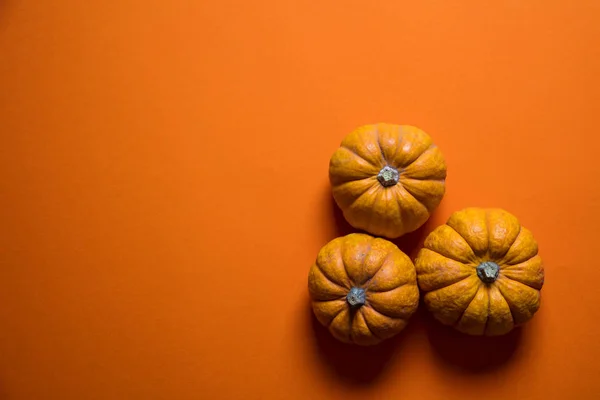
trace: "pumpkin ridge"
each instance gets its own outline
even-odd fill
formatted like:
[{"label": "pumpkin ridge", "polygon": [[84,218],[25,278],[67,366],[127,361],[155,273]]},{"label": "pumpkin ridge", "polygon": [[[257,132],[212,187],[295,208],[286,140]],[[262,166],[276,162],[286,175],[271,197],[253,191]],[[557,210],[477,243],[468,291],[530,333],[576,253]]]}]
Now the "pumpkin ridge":
[{"label": "pumpkin ridge", "polygon": [[507,299],[504,293],[501,288],[501,285],[497,285],[497,283],[495,286],[502,296],[503,299],[507,305],[510,313],[513,324],[513,326],[515,326],[516,328],[517,325],[515,317],[513,310],[513,308]]},{"label": "pumpkin ridge", "polygon": [[[450,225],[446,224],[446,226],[447,226],[455,232],[468,246],[471,250],[473,254],[477,257],[477,256],[470,243],[469,242],[463,235]],[[489,246],[489,234],[488,236],[488,248]],[[473,263],[475,263],[474,261]],[[487,226],[487,223],[486,224]]]},{"label": "pumpkin ridge", "polygon": [[[396,201],[399,207],[401,217],[403,213],[404,215],[402,219],[405,220],[410,220],[410,215],[407,214],[406,207],[402,206],[400,195],[396,194]],[[429,216],[429,211],[422,202],[413,196],[404,186],[405,185],[401,185],[397,190],[404,190],[408,195],[411,198],[418,204],[425,209],[426,212]]]},{"label": "pumpkin ridge", "polygon": [[429,147],[424,151],[414,160],[407,165],[403,167],[402,174],[402,179],[411,178],[417,180],[437,180],[445,182],[447,175],[447,168],[445,160],[441,151],[437,145],[432,142]]},{"label": "pumpkin ridge", "polygon": [[435,253],[440,255],[440,256],[456,262],[460,263],[464,265],[470,265],[465,263],[465,262],[452,257],[449,257],[443,254],[436,251],[435,250],[428,247],[424,247],[431,251]]},{"label": "pumpkin ridge", "polygon": [[[512,301],[509,302],[508,299],[511,296],[506,296],[503,291],[502,289],[502,285],[497,285],[498,289],[504,298],[509,307],[509,308],[511,312],[511,317],[513,317],[513,322],[515,326],[519,325],[527,321],[527,320],[519,324],[517,324],[516,320],[514,317],[513,310]],[[525,287],[534,291],[538,293],[538,299],[542,298],[541,297],[540,290],[521,283],[521,282],[506,277],[502,277],[503,280],[511,281],[519,285],[525,286]],[[532,312],[530,318],[532,318],[539,308],[539,303],[537,308]]]},{"label": "pumpkin ridge", "polygon": [[481,282],[480,284],[479,282],[478,287],[474,294],[472,298],[467,305],[457,320],[453,325],[456,328],[464,316],[467,310],[470,306],[471,304],[477,296],[478,291],[481,289]]},{"label": "pumpkin ridge", "polygon": [[489,319],[490,321],[490,309],[491,305],[489,289],[488,287],[484,286],[483,289],[487,291],[487,301],[488,299],[487,311],[486,320],[484,325],[483,334],[485,335],[487,330]]},{"label": "pumpkin ridge", "polygon": [[[395,193],[394,192],[394,197],[399,210],[399,213],[401,220],[406,220],[406,212],[401,201],[401,196],[399,196]],[[394,190],[401,190],[403,189],[403,185],[400,186]]]},{"label": "pumpkin ridge", "polygon": [[499,278],[501,275],[503,279],[509,280],[523,285],[535,290],[539,291],[541,289],[532,286],[526,283],[519,280],[520,279],[515,279],[511,277],[509,277],[505,275],[500,272]]},{"label": "pumpkin ridge", "polygon": [[[349,337],[350,340],[346,340],[346,338],[339,338],[337,337],[332,329],[333,324],[338,317],[345,311],[349,312],[346,308],[342,308],[331,321],[328,327],[328,329],[333,336],[337,338],[341,341],[345,343],[352,343],[352,341],[349,334]],[[351,317],[349,319],[351,324],[352,319]]]},{"label": "pumpkin ridge", "polygon": [[352,153],[353,155],[366,162],[370,165],[376,168],[378,168],[378,166],[374,164],[360,155],[354,150],[345,145],[342,144],[340,147],[345,149]]},{"label": "pumpkin ridge", "polygon": [[408,168],[409,167],[414,163],[420,159],[426,152],[432,149],[437,148],[437,146],[435,143],[431,143],[430,145],[419,154],[412,160],[402,167],[404,169]]},{"label": "pumpkin ridge", "polygon": [[[500,272],[503,277],[520,283],[527,286],[531,287],[532,289],[539,290],[543,287],[544,273],[544,266],[540,256],[536,254],[535,256],[527,260],[517,264],[508,265],[508,264],[503,267]],[[529,284],[522,280],[523,276],[515,278],[514,276],[509,276],[520,271],[523,272],[523,270],[528,270],[532,267],[524,267],[523,265],[531,262],[537,258],[540,264],[539,271],[541,274],[541,279],[542,281],[539,287],[533,286]]]},{"label": "pumpkin ridge", "polygon": [[401,147],[400,144],[402,141],[403,136],[404,138],[404,134],[402,131],[402,126],[399,126],[398,129],[398,137],[397,139],[395,152],[393,157],[392,161],[395,161],[396,160]]},{"label": "pumpkin ridge", "polygon": [[[427,210],[429,214],[430,213],[436,208],[433,206],[431,210],[425,205],[423,201],[417,199],[417,195],[416,195],[411,191],[410,186],[411,185],[406,185],[400,181],[398,182],[402,184],[402,188],[418,202],[424,206]],[[420,180],[414,179],[417,181],[423,181],[421,182],[430,181],[436,181],[434,180],[428,180],[422,179],[424,180]],[[412,178],[408,178],[408,180],[413,180]]]},{"label": "pumpkin ridge", "polygon": [[368,193],[375,188],[376,189],[378,189],[376,185],[374,183],[375,181],[378,182],[375,177],[375,180],[371,186],[366,190],[358,196],[350,203],[346,209],[347,210],[351,209],[358,200],[366,194]]},{"label": "pumpkin ridge", "polygon": [[[522,229],[522,225],[520,223],[519,226],[519,231],[512,243],[507,247],[505,252],[502,255],[497,257],[498,260],[502,260],[511,249],[514,244],[515,244],[517,239],[521,233]],[[490,235],[489,234],[489,224],[488,227],[488,250],[489,248],[489,240]],[[500,265],[499,263],[500,269],[501,269],[504,264]],[[488,224],[487,221],[486,219],[486,224]],[[486,215],[487,217],[487,212]]]},{"label": "pumpkin ridge", "polygon": [[[350,274],[347,268],[347,266],[342,257],[343,251],[342,251],[345,247],[345,243],[342,243],[340,247],[340,256],[342,260],[346,274],[348,277],[350,284],[351,282],[351,287],[358,286],[356,287],[364,286],[358,282],[355,281],[354,278],[350,277]],[[363,264],[372,250],[372,240],[367,243],[369,244],[369,248],[368,249],[365,253],[362,263]]]},{"label": "pumpkin ridge", "polygon": [[345,308],[343,306],[331,319],[329,322],[328,327],[329,328],[332,324],[335,319],[336,318],[343,312]]},{"label": "pumpkin ridge", "polygon": [[[336,176],[336,180],[341,178],[330,170],[338,169],[350,169],[352,178],[351,180],[341,182],[342,183],[361,179],[365,179],[376,174],[380,168],[374,165],[368,160],[361,156],[349,147],[341,146],[335,152],[332,156],[329,163],[329,173],[330,183],[332,180],[332,176]],[[337,160],[342,157],[342,153],[352,161],[356,163],[355,168],[351,168]],[[362,177],[355,178],[356,175],[360,175]]]},{"label": "pumpkin ridge", "polygon": [[339,187],[348,184],[354,183],[358,181],[369,180],[375,178],[376,180],[376,175],[372,175],[374,176],[357,177],[353,177],[347,180],[341,181],[335,183],[331,182],[331,186],[334,187]]},{"label": "pumpkin ridge", "polygon": [[520,235],[522,231],[522,226],[520,223],[519,227],[519,231],[517,235],[515,237],[512,243],[508,246],[506,251],[502,256],[501,258],[504,258],[508,253],[512,247],[516,242],[517,239]]},{"label": "pumpkin ridge", "polygon": [[485,256],[489,258],[489,253],[491,237],[490,226],[490,221],[489,214],[490,210],[486,208],[485,213],[485,222],[487,233],[487,237],[488,241],[486,248],[487,249],[486,252]]},{"label": "pumpkin ridge", "polygon": [[[350,184],[354,184],[358,181],[368,180],[371,182],[364,191],[354,198],[351,202],[347,207],[348,209],[354,205],[360,198],[371,190],[376,186],[374,182],[378,182],[376,178],[372,177],[373,178],[356,179],[358,180],[345,182],[339,185],[335,185],[332,189],[333,193],[337,189],[344,185]],[[336,202],[337,204],[337,199]]]},{"label": "pumpkin ridge", "polygon": [[[363,285],[364,286],[370,291],[370,284],[371,282],[381,270],[385,264],[392,255],[391,251],[383,260],[381,264],[377,269],[371,276]],[[379,293],[381,292],[372,291],[375,293]],[[394,290],[392,289],[391,289],[389,290]]]},{"label": "pumpkin ridge", "polygon": [[[457,280],[453,281],[449,281],[450,283],[434,290],[433,291],[443,289],[450,286],[460,282],[473,276],[473,272],[469,274],[464,276],[459,277]],[[421,274],[420,276],[426,277],[427,276],[432,275],[435,273],[430,273],[428,274]],[[446,259],[451,260],[450,258],[445,257]],[[426,293],[428,293],[433,292],[431,291],[430,291]],[[444,256],[440,254],[443,258]],[[452,260],[452,261],[456,261],[454,260]],[[440,253],[435,253],[438,254]]]},{"label": "pumpkin ridge", "polygon": [[[345,301],[340,298],[341,299],[325,300],[312,300],[311,298],[311,307],[313,308],[313,312],[315,309],[315,305],[318,303],[325,303],[336,302]],[[344,306],[340,307],[340,309],[332,315],[328,322],[327,327],[331,324],[337,315],[343,311],[346,306],[344,303]],[[319,319],[316,314],[316,312],[314,312],[314,316],[319,320]]]},{"label": "pumpkin ridge", "polygon": [[400,316],[395,317],[386,313],[385,311],[381,311],[377,306],[385,306],[386,303],[390,303],[387,300],[382,302],[373,299],[373,296],[388,293],[406,288],[411,289],[412,285],[416,291],[417,295],[416,300],[417,306],[419,301],[420,295],[417,283],[413,283],[409,284],[402,285],[388,291],[382,292],[375,292],[367,294],[367,302],[370,308],[371,309],[376,311],[382,315],[389,318],[393,318],[403,320],[407,320],[416,311],[417,307],[412,307],[411,306],[410,302],[406,301],[406,299],[398,299],[402,302],[398,303],[393,304],[400,307],[395,307],[391,312],[399,311]]},{"label": "pumpkin ridge", "polygon": [[378,310],[374,307],[372,305],[368,304],[369,308],[373,311],[387,318],[394,320],[404,320],[404,318],[391,316],[384,313]]},{"label": "pumpkin ridge", "polygon": [[[469,265],[477,263],[473,260],[469,260],[469,263],[465,263],[463,260],[459,260],[453,257],[446,256],[445,254],[440,253],[437,251],[425,245],[423,247],[435,253],[440,255],[440,256],[459,263],[465,265]],[[467,245],[471,250],[473,253],[473,250],[469,244],[456,230],[448,225],[444,225],[447,226],[453,230],[464,240]]]},{"label": "pumpkin ridge", "polygon": [[[335,285],[343,288],[349,290],[349,286],[348,288],[344,283],[345,282],[340,283],[335,280],[332,276],[328,275],[328,273],[325,268],[324,268],[317,262],[315,262],[316,267],[329,282]],[[350,281],[349,278],[348,281]],[[345,267],[344,270],[345,272]],[[346,275],[347,277],[347,272]]]},{"label": "pumpkin ridge", "polygon": [[431,181],[436,182],[445,183],[446,179],[447,178],[420,178],[416,177],[408,176],[404,173],[400,174],[399,182],[402,183],[401,181],[403,180],[426,181]]},{"label": "pumpkin ridge", "polygon": [[376,141],[381,155],[382,163],[384,166],[388,164],[383,148],[380,141],[380,138],[379,129],[377,125],[375,129],[376,133],[377,139]]},{"label": "pumpkin ridge", "polygon": [[[344,271],[346,280],[346,284],[347,283],[351,284],[347,286],[345,285],[342,286],[343,288],[349,291],[351,289],[352,285],[352,281],[349,276],[344,263],[343,260],[342,254],[342,250],[344,246],[344,241],[341,241],[339,246],[337,246],[337,252],[335,256],[338,257],[341,261],[343,266],[342,270]],[[329,281],[335,284],[336,283],[331,277],[327,275],[324,268],[316,263],[317,267]],[[336,284],[340,286],[342,285]]]},{"label": "pumpkin ridge", "polygon": [[361,310],[358,310],[358,314],[359,312],[361,316],[362,317],[365,324],[365,325],[373,337],[374,337],[381,341],[384,340],[384,339],[378,336],[370,326],[368,322],[366,317],[364,315],[361,308]]},{"label": "pumpkin ridge", "polygon": [[[435,261],[441,265],[454,264],[461,271],[453,277],[447,277],[442,281],[449,282],[449,284],[441,287],[446,287],[469,277],[476,273],[475,265],[472,263],[466,263],[462,261],[458,261],[444,255],[427,247],[423,247],[419,252],[414,263],[418,282],[421,278],[424,280],[429,280],[429,277],[435,277],[438,272],[434,269],[429,269],[427,266],[431,263],[422,260],[425,258],[433,257],[440,258],[439,262]],[[438,290],[436,289],[427,289],[427,292],[433,290]],[[425,286],[429,287],[432,285],[427,285]],[[442,285],[445,282],[441,282]]]},{"label": "pumpkin ridge", "polygon": [[[537,243],[533,237],[532,233],[523,226],[521,232],[517,237],[517,238],[507,253],[501,261],[503,265],[510,266],[514,266],[526,262],[539,255],[539,249]],[[516,253],[513,248],[516,244],[517,240],[523,241],[524,240],[528,240],[531,241],[527,247],[527,248],[522,249]],[[507,256],[511,253],[509,252],[513,252],[512,259],[507,259]],[[523,258],[524,252],[528,258]],[[521,236],[526,236],[525,239],[521,238]],[[530,251],[532,247],[535,251]]]},{"label": "pumpkin ridge", "polygon": [[510,304],[503,295],[505,301],[508,306],[512,320],[513,324],[513,326],[517,326],[517,324],[513,310]]},{"label": "pumpkin ridge", "polygon": [[[376,193],[374,194],[371,206],[371,209],[374,209],[374,205],[378,203],[383,193],[381,189],[376,186],[375,187]],[[371,232],[371,227],[373,223],[373,220],[376,216],[374,212],[370,212],[368,217],[366,230]]]},{"label": "pumpkin ridge", "polygon": [[340,299],[325,300],[311,299],[311,303],[322,303],[335,302],[342,301],[343,297],[338,298]]},{"label": "pumpkin ridge", "polygon": [[[507,251],[503,256],[503,259],[508,254],[517,241],[523,231],[522,226],[523,225],[520,225],[520,229],[518,234],[515,238],[514,242],[509,247]],[[531,259],[538,255],[539,250],[538,252],[537,250],[536,252],[533,256],[528,259],[515,264],[505,263],[502,265],[510,266],[508,267],[518,265]]]},{"label": "pumpkin ridge", "polygon": [[449,287],[461,282],[472,277],[474,275],[472,274],[466,277],[459,280],[449,285],[430,291],[429,291],[424,294],[429,294],[434,293],[437,291],[448,288]]},{"label": "pumpkin ridge", "polygon": [[[515,322],[514,315],[506,299],[502,293],[499,289],[497,284],[492,284],[487,287],[489,296],[489,302],[490,300],[489,307],[489,308],[491,312],[492,295],[492,291],[494,290],[499,294],[498,298],[502,300],[507,307],[510,315],[511,317],[512,328],[510,328],[507,332],[515,328],[516,326]],[[485,335],[490,336],[495,336],[495,334],[489,334],[488,332],[484,332]],[[488,316],[488,320],[490,319],[491,313]]]},{"label": "pumpkin ridge", "polygon": [[343,260],[342,254],[343,254],[342,250],[344,246],[344,243],[343,240],[338,249],[338,253],[337,255],[342,262],[343,268],[344,273],[348,283],[350,283],[350,284],[348,288],[349,291],[352,287],[352,280],[351,280],[347,270],[346,267],[346,266]]},{"label": "pumpkin ridge", "polygon": [[328,276],[327,275],[318,263],[313,264],[317,267],[316,269],[322,274],[323,278],[333,285],[338,287],[341,289],[346,291],[350,289],[345,287],[346,286],[341,285]]}]

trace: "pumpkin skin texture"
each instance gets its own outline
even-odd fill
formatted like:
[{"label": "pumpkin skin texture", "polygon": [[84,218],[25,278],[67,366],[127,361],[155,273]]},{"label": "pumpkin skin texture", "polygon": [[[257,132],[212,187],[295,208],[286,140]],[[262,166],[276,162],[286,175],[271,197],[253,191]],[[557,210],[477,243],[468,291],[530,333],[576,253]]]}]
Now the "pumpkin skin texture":
[{"label": "pumpkin skin texture", "polygon": [[397,246],[387,240],[358,233],[354,233],[333,240],[324,246],[318,254],[315,264],[310,268],[308,285],[313,311],[318,321],[327,328],[334,337],[343,342],[361,345],[374,345],[397,334],[405,327],[410,316],[416,311],[419,301],[419,292],[413,263]]},{"label": "pumpkin skin texture", "polygon": [[468,208],[452,214],[446,224],[435,229],[427,238],[415,261],[419,286],[424,295],[424,303],[437,320],[467,334],[493,336],[502,335],[531,319],[540,306],[540,291],[544,283],[544,270],[537,244],[530,231],[520,225],[516,217],[501,209]]},{"label": "pumpkin skin texture", "polygon": [[438,206],[445,192],[446,164],[441,152],[426,133],[414,126],[386,124],[382,123],[360,127],[346,136],[330,160],[329,175],[333,196],[337,204],[343,212],[345,218],[354,228],[361,229],[372,234],[389,238],[396,238],[406,233],[414,231],[425,223],[434,209]]}]

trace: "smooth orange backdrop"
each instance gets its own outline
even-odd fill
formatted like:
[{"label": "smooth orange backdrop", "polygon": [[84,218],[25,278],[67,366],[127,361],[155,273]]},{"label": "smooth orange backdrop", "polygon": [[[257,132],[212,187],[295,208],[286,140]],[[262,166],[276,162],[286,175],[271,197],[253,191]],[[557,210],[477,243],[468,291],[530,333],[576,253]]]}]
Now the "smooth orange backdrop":
[{"label": "smooth orange backdrop", "polygon": [[[597,0],[419,1],[182,0],[152,1],[0,0],[0,399],[138,399],[504,399],[596,399],[600,394],[600,263],[599,252],[600,4]],[[372,122],[411,123],[429,132],[448,159],[447,195],[426,227],[396,242],[413,256],[424,236],[456,210],[468,206],[499,206],[511,211],[537,236],[547,272],[541,311],[526,328],[494,342],[470,338],[439,327],[422,309],[402,335],[375,349],[353,349],[338,344],[312,319],[307,298],[307,271],[322,244],[350,231],[331,201],[327,175],[329,158],[345,134],[359,125]]]}]

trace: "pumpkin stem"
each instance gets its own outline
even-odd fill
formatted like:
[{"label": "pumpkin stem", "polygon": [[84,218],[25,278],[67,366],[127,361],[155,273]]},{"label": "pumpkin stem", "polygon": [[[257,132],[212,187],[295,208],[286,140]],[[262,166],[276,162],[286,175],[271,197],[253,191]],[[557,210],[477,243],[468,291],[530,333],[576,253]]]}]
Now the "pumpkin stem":
[{"label": "pumpkin stem", "polygon": [[380,171],[377,177],[378,181],[380,182],[382,186],[387,187],[393,186],[397,184],[399,180],[399,174],[398,170],[394,168],[389,166],[384,166]]},{"label": "pumpkin stem", "polygon": [[478,277],[485,283],[493,283],[497,278],[499,274],[500,267],[496,263],[489,261],[485,261],[487,262],[483,262],[476,267]]},{"label": "pumpkin stem", "polygon": [[357,308],[365,304],[365,290],[361,288],[356,287],[352,287],[348,294],[346,298],[348,303],[353,307]]}]

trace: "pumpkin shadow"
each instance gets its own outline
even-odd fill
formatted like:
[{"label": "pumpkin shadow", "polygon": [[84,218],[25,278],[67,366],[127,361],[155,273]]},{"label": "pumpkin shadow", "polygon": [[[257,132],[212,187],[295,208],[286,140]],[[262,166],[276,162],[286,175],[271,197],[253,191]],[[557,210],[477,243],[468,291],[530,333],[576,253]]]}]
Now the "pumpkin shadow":
[{"label": "pumpkin shadow", "polygon": [[439,362],[450,368],[469,374],[482,374],[495,371],[511,361],[522,339],[523,328],[517,328],[505,335],[496,337],[474,336],[464,334],[451,327],[445,326],[435,320],[432,315],[428,315],[425,319],[428,339]]},{"label": "pumpkin shadow", "polygon": [[395,239],[390,240],[395,244],[414,261],[418,254],[419,250],[423,247],[426,237],[438,226],[445,223],[445,219],[444,215],[447,214],[446,204],[443,200],[440,204],[430,215],[430,216],[424,224],[416,230]]},{"label": "pumpkin shadow", "polygon": [[333,217],[333,221],[336,229],[336,237],[344,236],[354,232],[367,233],[363,231],[352,227],[346,220],[341,209],[338,206],[331,194],[331,190],[332,189],[328,188],[328,196],[332,210]]},{"label": "pumpkin shadow", "polygon": [[363,346],[346,344],[335,339],[327,329],[317,321],[309,305],[307,315],[310,319],[316,352],[323,363],[335,376],[346,384],[358,386],[367,386],[381,378],[392,360],[398,355],[413,331],[421,325],[414,321],[419,319],[419,311],[413,315],[407,327],[397,335],[374,346]]},{"label": "pumpkin shadow", "polygon": [[406,254],[413,260],[415,259],[419,251],[423,246],[425,239],[432,229],[437,225],[434,218],[430,217],[424,225],[412,232],[395,239],[390,240],[395,244]]},{"label": "pumpkin shadow", "polygon": [[6,0],[0,0],[0,29],[5,27],[6,23],[7,23],[7,19],[9,15],[9,6],[12,4],[8,4],[12,1]]}]

